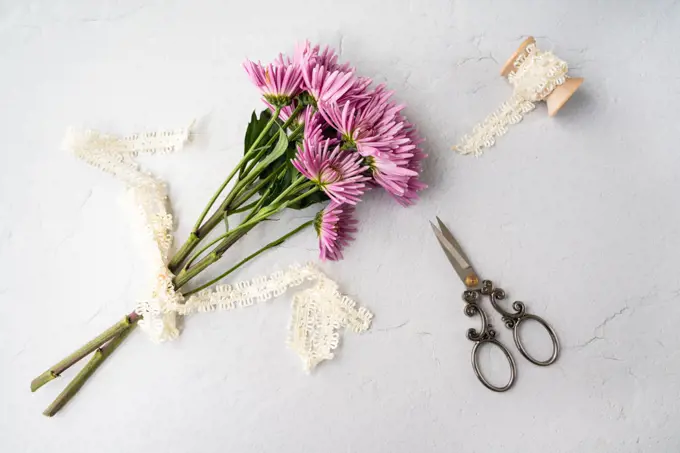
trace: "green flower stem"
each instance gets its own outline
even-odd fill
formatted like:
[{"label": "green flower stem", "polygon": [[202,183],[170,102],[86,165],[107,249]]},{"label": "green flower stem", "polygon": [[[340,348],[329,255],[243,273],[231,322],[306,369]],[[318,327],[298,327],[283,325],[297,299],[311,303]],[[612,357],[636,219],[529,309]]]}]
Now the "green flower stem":
[{"label": "green flower stem", "polygon": [[292,181],[291,185],[288,187],[264,209],[267,210],[274,210],[274,212],[278,212],[283,207],[282,203],[284,203],[289,195],[303,188],[313,185],[312,182],[305,179],[304,176],[299,176],[296,180]]},{"label": "green flower stem", "polygon": [[61,375],[61,373],[104,344],[117,336],[131,325],[136,323],[139,318],[137,314],[133,312],[109,328],[77,350],[53,366],[32,381],[30,387],[32,392],[34,392],[47,383]]},{"label": "green flower stem", "polygon": [[180,265],[188,256],[198,244],[202,238],[206,237],[222,220],[225,210],[226,212],[234,200],[251,182],[253,182],[266,167],[256,172],[247,173],[246,177],[238,182],[230,192],[220,206],[196,232],[192,233],[187,241],[175,255],[169,264],[169,268],[173,273],[177,273]]},{"label": "green flower stem", "polygon": [[[242,192],[248,188],[250,184],[254,182],[259,176],[267,167],[262,167],[255,171],[249,170],[246,177],[239,181],[234,187],[230,193],[224,201],[225,209],[231,207],[232,203]],[[261,187],[264,185],[261,181],[256,187]],[[257,156],[255,161],[259,161],[261,156]]]},{"label": "green flower stem", "polygon": [[[253,160],[246,169],[244,173],[247,174],[249,173],[259,160],[267,151],[268,147],[266,147],[258,153]],[[289,142],[295,140],[304,129],[304,125],[300,125],[295,129],[293,130],[288,138]],[[286,128],[288,121],[281,127],[284,131]],[[275,137],[272,137],[271,142],[272,142],[269,147],[273,144]],[[290,117],[293,118],[293,116]]]},{"label": "green flower stem", "polygon": [[[305,104],[299,103],[293,111],[290,116],[280,127],[284,132],[290,127],[305,107]],[[261,156],[265,151],[261,151],[258,155],[248,168],[239,175],[240,179],[242,173],[248,173],[257,162]],[[266,146],[264,148],[269,148],[274,144],[276,140],[276,136],[272,136]]]},{"label": "green flower stem", "polygon": [[236,231],[236,229],[226,235],[212,252],[202,258],[189,269],[183,270],[176,275],[173,281],[175,289],[178,290],[186,284],[193,278],[212,264],[219,260],[224,253],[239,239],[247,234],[255,225],[254,223],[246,228]]},{"label": "green flower stem", "polygon": [[251,155],[268,133],[271,128],[275,123],[281,111],[281,107],[277,107],[274,114],[247,151],[239,163],[230,173],[218,189],[200,215],[194,226],[193,231],[199,230],[198,229],[219,196],[224,190],[233,177],[234,177],[247,162],[251,156]]},{"label": "green flower stem", "polygon": [[174,278],[175,289],[178,289],[195,276],[211,264],[219,260],[228,247],[235,242],[234,238],[240,238],[262,220],[264,220],[266,212],[254,218],[247,218],[239,225],[235,228],[218,236],[205,247],[200,250],[190,261],[193,262],[197,256],[203,253],[212,246],[218,243],[220,244],[208,255],[203,258],[192,267],[186,267]]},{"label": "green flower stem", "polygon": [[207,288],[218,282],[232,273],[240,267],[266,251],[282,244],[288,239],[307,227],[312,225],[314,221],[312,220],[303,224],[276,240],[271,242],[259,250],[245,258],[224,273],[210,281],[198,287],[188,291],[183,295],[187,296]]},{"label": "green flower stem", "polygon": [[292,131],[291,135],[289,137],[289,141],[291,141],[291,142],[297,139],[304,131],[304,124],[302,124]]},{"label": "green flower stem", "polygon": [[247,221],[251,219],[260,212],[262,207],[269,196],[273,188],[273,185],[270,185],[265,191],[252,209],[250,213],[245,217],[244,221]]},{"label": "green flower stem", "polygon": [[[171,272],[176,273],[179,267],[183,262],[186,258],[193,250],[198,244],[203,236],[205,235],[199,236],[198,232],[191,232],[188,239],[184,243],[178,250],[168,264],[168,267]],[[214,224],[217,225],[219,221]]]},{"label": "green flower stem", "polygon": [[193,254],[193,255],[186,263],[183,268],[183,271],[188,270],[195,261],[207,250],[211,247],[220,242],[226,237],[234,231],[232,230],[227,232],[217,237],[206,245]]},{"label": "green flower stem", "polygon": [[317,192],[320,189],[316,186],[315,185],[312,189],[301,194],[297,197],[289,201],[289,204],[292,205],[302,200],[313,193]]},{"label": "green flower stem", "polygon": [[[270,139],[260,150],[255,156],[248,156],[245,163],[242,159],[237,169],[239,172],[239,181],[211,218],[201,227],[197,231],[198,237],[203,237],[212,230],[219,221],[212,219],[221,212],[227,210],[230,206],[232,202],[249,183],[255,180],[264,169],[254,174],[251,172],[265,153],[274,145],[277,139],[277,135],[273,135]],[[284,131],[292,124],[304,107],[300,104],[296,108],[291,115],[288,120],[281,125],[280,129]],[[305,128],[301,125],[291,133],[291,137],[297,137]],[[281,109],[277,109],[276,113],[273,119],[277,119]],[[250,161],[248,165],[245,164]]]},{"label": "green flower stem", "polygon": [[97,348],[92,357],[85,366],[64,389],[42,414],[46,416],[52,417],[69,402],[108,356],[110,356],[132,331],[135,327],[137,323],[131,323],[126,325],[121,332],[102,347]]},{"label": "green flower stem", "polygon": [[[212,252],[201,259],[191,268],[182,270],[175,278],[173,282],[176,289],[179,289],[208,267],[218,261],[226,251],[239,238],[246,234],[259,223],[275,214],[283,209],[287,206],[286,197],[302,188],[307,186],[302,176],[295,181],[288,188],[266,207],[263,208],[255,207],[239,226],[224,234],[217,238],[213,242],[221,241]],[[293,200],[295,202],[314,192],[316,189],[306,192]]]},{"label": "green flower stem", "polygon": [[230,211],[232,213],[236,213],[235,207],[237,210],[240,206],[251,198],[267,185],[272,183],[280,174],[285,168],[285,163],[281,165],[270,174],[242,196],[237,200],[235,200]]},{"label": "green flower stem", "polygon": [[251,209],[258,204],[259,200],[259,199],[246,205],[241,207],[241,206],[236,209],[232,209],[229,214],[237,214],[241,213],[246,212]]},{"label": "green flower stem", "polygon": [[[265,207],[264,214],[253,214],[259,209],[255,209],[251,212],[252,220],[248,216],[240,226],[231,231],[237,232],[240,228],[245,227],[247,232],[254,228],[257,224],[278,212],[289,203],[283,204],[276,205],[276,208],[268,210]],[[291,200],[285,200],[288,191],[284,192],[272,202],[271,206],[283,200],[292,204],[302,200],[308,196],[318,191],[320,189],[310,181],[300,184],[305,178],[300,178],[291,185],[291,188],[295,187],[298,189],[312,186],[312,189],[304,192]],[[195,267],[202,266],[201,270],[203,270],[218,260],[231,245],[235,240],[225,248],[221,245],[216,248],[212,253],[199,262]],[[177,276],[175,284],[176,289],[185,284],[199,273],[199,271],[192,275],[191,269],[184,275],[181,273]],[[266,248],[251,255],[240,262],[235,266],[219,277],[218,280],[222,279],[267,249]],[[302,226],[289,234],[265,246],[269,248],[274,247],[302,229]],[[186,296],[211,285],[202,285],[197,289],[193,289],[183,293]],[[227,236],[225,241],[229,240],[229,236]],[[260,201],[265,200],[263,196]],[[295,192],[295,190],[290,190],[290,192]],[[304,227],[309,225],[305,224]]]},{"label": "green flower stem", "polygon": [[[241,171],[252,157],[252,153],[257,149],[260,142],[262,141],[276,121],[280,112],[280,108],[277,108],[274,115],[266,125],[241,160],[228,176],[215,193],[200,215],[188,239],[180,248],[168,264],[169,269],[175,273],[182,263],[198,244],[223,218],[223,213],[229,205],[231,198],[229,195],[207,222],[208,226],[203,228],[201,226],[205,218],[222,192],[237,173]],[[273,143],[274,136],[264,148],[268,149]],[[234,192],[233,189],[230,194]]]}]

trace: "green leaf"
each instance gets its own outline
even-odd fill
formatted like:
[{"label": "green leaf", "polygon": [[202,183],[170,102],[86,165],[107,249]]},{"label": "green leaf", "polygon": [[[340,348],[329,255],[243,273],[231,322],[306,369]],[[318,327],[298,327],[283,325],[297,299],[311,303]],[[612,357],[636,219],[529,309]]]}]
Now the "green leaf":
[{"label": "green leaf", "polygon": [[264,202],[268,204],[275,199],[282,193],[290,186],[291,182],[286,176],[285,172],[273,181],[269,187],[260,190],[260,195],[267,197]]},{"label": "green leaf", "polygon": [[263,160],[256,165],[258,166],[268,166],[275,161],[285,154],[289,144],[287,136],[283,130],[279,130],[279,138],[277,143],[271,152],[265,156]]},{"label": "green leaf", "polygon": [[[254,110],[251,116],[251,119],[247,127],[244,139],[244,155],[248,152],[253,145],[258,136],[259,136],[273,116],[267,108],[260,113],[260,117],[258,118]],[[274,128],[271,128],[263,139],[265,143],[274,135]],[[243,175],[243,166],[239,172],[239,180]],[[256,152],[263,147],[261,147],[254,151]],[[252,159],[248,159],[249,162]]]},{"label": "green leaf", "polygon": [[285,152],[288,145],[288,140],[286,134],[280,129],[278,134],[279,139],[274,147],[268,154],[264,154],[258,157],[260,159],[250,171],[250,173],[258,175],[255,180],[251,183],[255,185],[257,180],[261,180],[267,178],[277,167],[271,164],[272,162],[276,162]]},{"label": "green leaf", "polygon": [[251,119],[247,127],[244,140],[244,153],[248,151],[267,124],[271,118],[271,113],[267,108],[260,113],[260,117],[258,118],[254,110],[251,116]]},{"label": "green leaf", "polygon": [[[297,169],[292,165],[291,160],[297,155],[297,144],[296,140],[288,142],[286,134],[274,125],[265,138],[268,142],[277,133],[279,138],[277,143],[270,153],[265,154],[252,171],[260,171],[258,180],[265,179],[282,166],[285,166],[285,171],[269,185],[260,189],[259,194],[266,197],[265,205],[276,198],[291,185],[293,180],[297,179],[300,175]],[[245,134],[244,147],[247,152],[273,115],[269,110],[263,110],[258,118],[254,111]],[[303,209],[314,204],[330,200],[323,192],[317,192],[294,204],[289,204],[288,207],[295,209]],[[258,151],[264,148],[260,147]]]}]

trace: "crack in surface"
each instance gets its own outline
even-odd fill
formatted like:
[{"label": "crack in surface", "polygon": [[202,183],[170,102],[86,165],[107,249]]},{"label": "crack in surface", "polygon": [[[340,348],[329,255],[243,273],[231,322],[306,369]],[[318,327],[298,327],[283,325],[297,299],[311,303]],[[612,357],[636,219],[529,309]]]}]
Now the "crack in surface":
[{"label": "crack in surface", "polygon": [[398,325],[386,328],[380,329],[375,329],[375,331],[380,332],[382,332],[394,330],[401,328],[407,325],[411,321],[406,321]]},{"label": "crack in surface", "polygon": [[585,348],[596,342],[604,339],[604,335],[597,335],[598,329],[603,331],[605,326],[620,316],[631,310],[631,308],[627,305],[623,307],[623,308],[604,319],[602,322],[593,329],[593,336],[585,342],[581,343],[575,345],[574,349],[580,350]]},{"label": "crack in surface", "polygon": [[621,309],[605,319],[604,321],[597,326],[596,326],[594,330],[597,330],[603,328],[609,323],[618,317],[630,310],[630,307],[627,305]]},{"label": "crack in surface", "polygon": [[481,62],[486,60],[490,60],[497,64],[499,63],[494,56],[489,51],[489,53],[475,57],[466,57],[458,60],[456,64],[457,67],[461,67],[465,65],[470,62]]},{"label": "crack in surface", "polygon": [[617,357],[613,356],[608,356],[602,355],[602,358],[606,360],[617,361],[623,361],[623,360]]},{"label": "crack in surface", "polygon": [[581,350],[590,345],[596,342],[604,339],[603,337],[595,336],[593,336],[593,337],[586,341],[586,342],[575,345],[575,349]]},{"label": "crack in surface", "polygon": [[89,189],[84,199],[80,204],[78,208],[78,210],[82,210],[82,209],[90,199],[92,197],[93,191],[92,189]]},{"label": "crack in surface", "polygon": [[96,310],[94,314],[89,317],[85,322],[85,324],[87,324],[89,323],[97,317],[102,311],[104,307],[103,305]]},{"label": "crack in surface", "polygon": [[466,91],[467,94],[475,94],[481,90],[487,88],[487,84],[484,83],[477,86]]}]

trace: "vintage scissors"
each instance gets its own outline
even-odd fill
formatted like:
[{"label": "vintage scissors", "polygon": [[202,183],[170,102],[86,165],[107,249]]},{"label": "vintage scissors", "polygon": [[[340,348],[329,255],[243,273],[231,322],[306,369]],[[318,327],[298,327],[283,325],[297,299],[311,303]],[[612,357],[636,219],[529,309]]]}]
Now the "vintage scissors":
[{"label": "vintage scissors", "polygon": [[[431,222],[435,234],[442,248],[448,259],[465,285],[466,289],[463,293],[462,297],[466,304],[464,312],[469,318],[479,314],[481,318],[481,330],[469,329],[466,337],[474,343],[471,355],[472,366],[479,380],[489,389],[498,392],[504,392],[511,388],[515,381],[516,371],[515,361],[507,348],[496,339],[496,333],[489,321],[487,315],[479,305],[483,295],[488,297],[494,309],[501,314],[506,327],[512,330],[515,344],[522,355],[533,364],[541,366],[547,366],[552,364],[557,360],[559,352],[559,342],[553,328],[541,317],[527,313],[524,302],[516,301],[511,305],[514,312],[510,312],[501,307],[498,302],[506,297],[505,291],[500,288],[494,288],[491,280],[484,280],[480,282],[479,275],[473,268],[469,260],[452,234],[437,216],[438,228]],[[509,381],[501,388],[492,384],[483,376],[478,361],[478,348],[485,343],[490,343],[501,349],[510,364],[511,373]],[[541,324],[548,332],[552,343],[552,354],[550,358],[542,361],[531,356],[527,351],[520,338],[519,327],[524,320],[534,320]]]}]

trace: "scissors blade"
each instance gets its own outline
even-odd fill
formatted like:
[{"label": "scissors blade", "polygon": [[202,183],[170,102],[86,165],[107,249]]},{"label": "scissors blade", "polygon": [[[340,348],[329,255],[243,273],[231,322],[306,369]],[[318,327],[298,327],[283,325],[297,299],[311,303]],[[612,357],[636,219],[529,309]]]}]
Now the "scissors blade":
[{"label": "scissors blade", "polygon": [[460,246],[451,233],[438,216],[437,219],[439,228],[430,222],[433,230],[445,254],[459,276],[466,286],[472,288],[477,286],[479,282],[477,275],[467,257]]},{"label": "scissors blade", "polygon": [[444,237],[464,262],[464,266],[472,267],[471,263],[469,259],[458,242],[450,231],[442,221],[439,217],[436,217],[441,231]]}]

